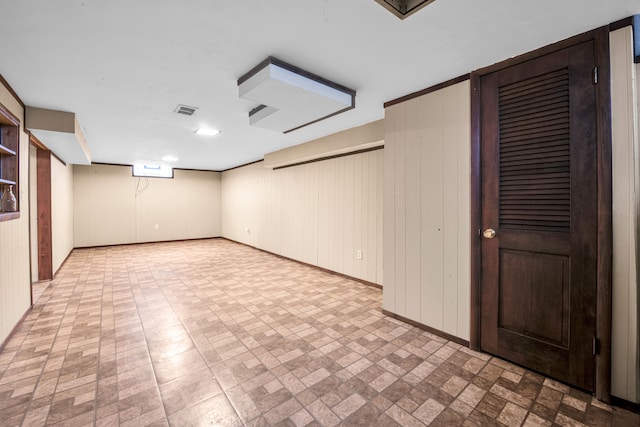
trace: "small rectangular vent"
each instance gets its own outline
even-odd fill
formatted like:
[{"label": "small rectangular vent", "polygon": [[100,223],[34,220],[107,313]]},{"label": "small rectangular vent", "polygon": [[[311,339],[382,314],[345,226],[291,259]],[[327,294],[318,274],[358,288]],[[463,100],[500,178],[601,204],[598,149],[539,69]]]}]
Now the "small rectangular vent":
[{"label": "small rectangular vent", "polygon": [[185,105],[179,104],[174,111],[176,113],[191,116],[198,110],[198,107],[194,107]]}]

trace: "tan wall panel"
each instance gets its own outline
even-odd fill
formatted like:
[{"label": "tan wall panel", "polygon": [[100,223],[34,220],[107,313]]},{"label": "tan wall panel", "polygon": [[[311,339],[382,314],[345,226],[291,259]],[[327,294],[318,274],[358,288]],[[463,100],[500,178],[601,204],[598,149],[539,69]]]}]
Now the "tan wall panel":
[{"label": "tan wall panel", "polygon": [[101,165],[84,166],[76,165],[74,169],[74,242],[76,247],[98,246],[103,245],[214,237],[220,236],[220,172],[189,171],[175,170],[174,179],[148,178],[132,177],[131,167],[123,166]]},{"label": "tan wall panel", "polygon": [[[381,226],[382,206],[382,165],[383,150],[352,155],[276,170],[264,168],[261,162],[222,173],[222,236],[301,261],[376,283],[382,283],[379,255],[382,251],[382,230]],[[362,260],[355,259],[358,250],[362,251]]]},{"label": "tan wall panel", "polygon": [[640,401],[638,355],[638,283],[636,259],[637,243],[638,187],[637,179],[640,166],[638,162],[638,96],[636,84],[638,68],[633,64],[632,33],[631,27],[626,27],[610,34],[612,84],[612,143],[613,197],[613,286],[612,297],[613,301],[612,338],[612,395],[634,402]]},{"label": "tan wall panel", "polygon": [[470,234],[470,93],[469,82],[466,81],[388,108],[385,112],[384,234],[385,243],[383,307],[392,312],[464,339],[469,340]]},{"label": "tan wall panel", "polygon": [[396,289],[399,285],[395,280],[396,262],[396,231],[395,227],[396,205],[396,170],[395,163],[397,146],[404,143],[405,128],[404,121],[405,103],[400,103],[385,109],[385,139],[384,164],[383,189],[383,274],[385,285],[383,289],[383,297],[382,308],[391,312],[397,312]]},{"label": "tan wall panel", "polygon": [[293,146],[274,152],[266,154],[264,158],[264,166],[268,168],[277,168],[282,166],[295,164],[307,161],[371,148],[383,145],[384,131],[384,120],[380,120],[355,127],[324,137],[301,144]]},{"label": "tan wall panel", "polygon": [[[51,161],[51,199],[52,233],[52,267],[54,275],[60,267],[74,247],[74,243],[73,180],[73,165],[65,165],[56,158],[52,156]],[[35,228],[33,233],[36,233]]]},{"label": "tan wall panel", "polygon": [[[20,198],[20,219],[0,222],[0,343],[4,341],[30,306],[30,272],[29,261],[30,257],[29,246],[29,203],[28,188],[29,166],[29,140],[21,123],[19,150],[20,157],[19,166],[19,193],[15,195]],[[10,110],[17,117],[21,119],[24,115],[23,109],[18,102],[4,86],[0,85],[0,103]]]}]

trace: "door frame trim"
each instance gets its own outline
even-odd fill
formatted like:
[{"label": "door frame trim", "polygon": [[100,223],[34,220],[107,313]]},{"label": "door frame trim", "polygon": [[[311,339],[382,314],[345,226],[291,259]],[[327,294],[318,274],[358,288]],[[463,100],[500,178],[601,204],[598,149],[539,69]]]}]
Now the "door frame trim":
[{"label": "door frame trim", "polygon": [[37,216],[38,268],[38,281],[50,280],[53,278],[52,255],[52,217],[51,194],[51,152],[40,148],[37,148]]},{"label": "door frame trim", "polygon": [[599,349],[595,362],[595,397],[607,403],[611,402],[611,342],[612,308],[612,155],[611,116],[610,56],[608,27],[605,26],[472,72],[470,77],[471,89],[471,214],[471,261],[470,348],[480,351],[481,325],[481,267],[482,259],[480,234],[482,217],[481,212],[482,193],[481,188],[481,107],[480,80],[484,75],[588,41],[594,40],[596,62],[598,66],[599,81],[596,90],[597,150],[597,179],[598,183],[597,206],[598,213],[596,307],[596,336],[599,341]]}]

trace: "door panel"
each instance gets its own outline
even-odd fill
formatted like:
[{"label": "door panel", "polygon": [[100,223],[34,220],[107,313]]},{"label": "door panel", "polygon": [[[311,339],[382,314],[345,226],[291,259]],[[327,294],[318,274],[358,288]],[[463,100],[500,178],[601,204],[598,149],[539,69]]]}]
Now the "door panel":
[{"label": "door panel", "polygon": [[505,249],[500,252],[499,316],[498,323],[499,329],[524,335],[559,346],[568,347],[569,331],[569,297],[570,293],[569,276],[569,257],[525,251],[516,251]]},{"label": "door panel", "polygon": [[587,390],[593,390],[594,363],[592,340],[595,335],[597,220],[596,97],[591,75],[595,64],[594,43],[589,41],[483,76],[480,81],[482,130],[481,134],[482,228],[495,230],[495,238],[488,235],[482,240],[481,305],[481,346],[484,350]]}]

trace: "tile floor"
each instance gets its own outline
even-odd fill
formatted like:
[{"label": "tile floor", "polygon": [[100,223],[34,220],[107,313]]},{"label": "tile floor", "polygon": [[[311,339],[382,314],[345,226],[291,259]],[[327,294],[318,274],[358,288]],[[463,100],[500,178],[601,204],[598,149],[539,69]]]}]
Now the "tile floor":
[{"label": "tile floor", "polygon": [[370,426],[473,425],[541,426],[562,425],[640,425],[639,415],[599,403],[588,395],[498,359],[475,352],[381,314],[381,291],[221,239],[75,250],[0,355],[0,426],[70,425],[126,425],[315,426],[354,425]]}]

